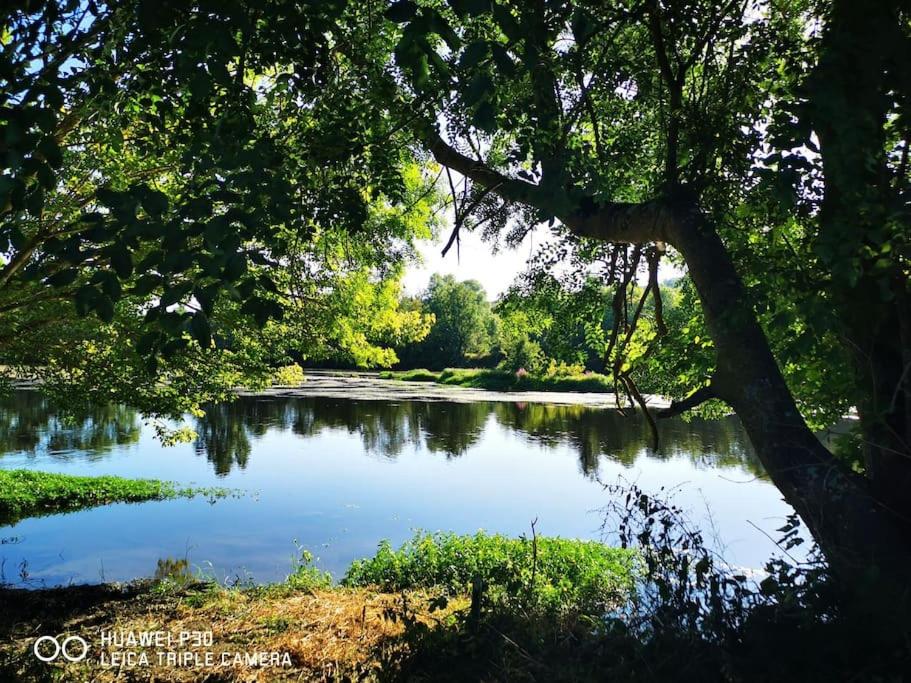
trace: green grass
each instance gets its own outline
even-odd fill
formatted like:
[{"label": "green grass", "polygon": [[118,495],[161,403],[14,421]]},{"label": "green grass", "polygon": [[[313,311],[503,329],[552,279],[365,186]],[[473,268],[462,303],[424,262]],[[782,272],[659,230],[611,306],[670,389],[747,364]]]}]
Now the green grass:
[{"label": "green grass", "polygon": [[417,382],[434,382],[440,384],[485,389],[495,391],[525,391],[586,392],[609,393],[614,389],[607,376],[595,373],[567,376],[544,376],[528,375],[520,376],[508,371],[480,369],[461,369],[449,368],[438,372],[422,369],[406,371],[387,371],[379,373],[381,378]]},{"label": "green grass", "polygon": [[110,476],[90,477],[48,473],[25,470],[0,470],[0,524],[12,524],[24,518],[75,510],[118,502],[136,502],[202,495],[218,498],[228,495],[228,489],[210,488],[192,488],[180,487],[171,482],[145,479],[129,479]]},{"label": "green grass", "polygon": [[420,382],[435,382],[438,380],[440,373],[424,369],[417,369],[405,371],[383,371],[379,373],[379,377],[383,379],[394,379],[403,381]]},{"label": "green grass", "polygon": [[635,555],[631,551],[610,547],[597,542],[547,537],[529,538],[512,538],[480,532],[472,536],[447,533],[419,533],[397,550],[383,541],[374,557],[353,562],[342,581],[344,586],[374,586],[387,591],[397,591],[430,588],[442,589],[450,594],[460,594],[480,586],[495,599],[515,600],[560,611],[569,610],[596,614],[629,593],[633,589],[635,573]]}]

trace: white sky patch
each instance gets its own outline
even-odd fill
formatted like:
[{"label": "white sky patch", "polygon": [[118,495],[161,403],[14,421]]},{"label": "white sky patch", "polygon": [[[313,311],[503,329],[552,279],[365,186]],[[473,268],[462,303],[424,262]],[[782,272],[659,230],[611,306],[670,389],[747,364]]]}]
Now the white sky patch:
[{"label": "white sky patch", "polygon": [[[420,241],[417,248],[424,262],[407,266],[403,281],[405,294],[418,296],[428,285],[431,276],[435,273],[450,274],[460,281],[472,279],[479,281],[484,288],[490,301],[496,300],[526,268],[527,262],[534,250],[554,238],[546,228],[540,228],[529,233],[520,245],[513,249],[502,246],[497,253],[493,253],[493,245],[482,240],[479,234],[465,231],[461,235],[461,246],[458,255],[455,244],[444,258],[440,253],[449,235],[449,230],[442,230],[440,237],[435,240]],[[683,276],[684,270],[663,258],[659,268],[659,282]],[[647,282],[647,274],[643,271],[636,279],[643,287]]]},{"label": "white sky patch", "polygon": [[547,231],[537,230],[527,234],[522,243],[512,250],[502,245],[497,253],[493,253],[493,244],[484,242],[479,234],[463,231],[460,236],[460,245],[458,252],[455,243],[444,258],[440,253],[449,235],[449,229],[444,229],[437,240],[420,241],[418,247],[423,263],[413,264],[407,268],[403,281],[406,294],[416,295],[425,290],[433,273],[451,274],[459,281],[473,279],[479,281],[486,291],[488,299],[492,301],[502,294],[525,268],[533,249],[541,244],[548,236]]}]

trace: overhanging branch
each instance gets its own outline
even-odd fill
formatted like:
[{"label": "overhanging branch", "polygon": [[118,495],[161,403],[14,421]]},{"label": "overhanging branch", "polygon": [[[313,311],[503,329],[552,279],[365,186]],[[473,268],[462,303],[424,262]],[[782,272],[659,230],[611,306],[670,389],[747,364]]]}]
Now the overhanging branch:
[{"label": "overhanging branch", "polygon": [[524,204],[541,210],[553,215],[557,215],[553,201],[545,198],[540,187],[526,181],[510,177],[481,162],[464,155],[442,139],[436,132],[432,131],[423,135],[426,146],[437,162],[461,174],[481,186],[492,191],[505,200]]},{"label": "overhanging branch", "polygon": [[717,392],[711,383],[697,390],[681,401],[673,401],[669,407],[656,412],[656,416],[660,419],[664,419],[676,416],[688,411],[709,400],[718,398]]}]

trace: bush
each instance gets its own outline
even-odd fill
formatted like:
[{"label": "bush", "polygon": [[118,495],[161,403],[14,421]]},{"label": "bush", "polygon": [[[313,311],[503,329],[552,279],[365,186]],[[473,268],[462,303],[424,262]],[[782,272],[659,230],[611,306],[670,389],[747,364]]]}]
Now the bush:
[{"label": "bush", "polygon": [[540,374],[546,366],[546,359],[543,351],[538,343],[525,337],[510,342],[504,349],[505,357],[500,365],[501,369],[513,372],[523,369],[532,374]]},{"label": "bush", "polygon": [[301,384],[306,380],[304,371],[297,363],[285,366],[276,369],[272,379],[274,385],[283,386],[296,386]]},{"label": "bush", "polygon": [[303,591],[312,591],[331,588],[332,583],[331,573],[321,570],[315,566],[315,559],[311,552],[299,547],[299,554],[294,558],[293,569],[286,582],[290,588]]},{"label": "bush", "polygon": [[381,379],[396,379],[402,381],[425,382],[436,382],[440,375],[440,373],[421,368],[407,371],[383,371],[378,374]]},{"label": "bush", "polygon": [[577,377],[586,377],[585,367],[581,364],[570,364],[563,361],[556,361],[551,359],[548,363],[544,372],[545,377],[550,378]]},{"label": "bush", "polygon": [[451,594],[461,594],[481,587],[494,599],[544,607],[550,610],[596,614],[617,603],[633,589],[635,558],[633,552],[609,547],[597,542],[543,537],[514,539],[480,532],[473,536],[462,536],[449,533],[418,533],[396,551],[384,540],[374,557],[353,562],[342,581],[349,586],[373,585],[388,591],[399,591],[417,588],[437,588]]}]

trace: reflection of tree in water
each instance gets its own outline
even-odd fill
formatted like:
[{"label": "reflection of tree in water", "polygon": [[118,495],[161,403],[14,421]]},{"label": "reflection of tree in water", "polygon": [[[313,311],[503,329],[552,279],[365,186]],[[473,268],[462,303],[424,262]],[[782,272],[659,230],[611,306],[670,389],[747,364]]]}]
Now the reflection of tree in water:
[{"label": "reflection of tree in water", "polygon": [[[366,452],[394,458],[411,446],[449,457],[459,457],[479,442],[490,417],[528,441],[552,447],[566,445],[577,452],[582,473],[595,477],[601,455],[630,467],[642,455],[659,458],[686,456],[698,465],[709,467],[742,466],[757,476],[765,476],[735,418],[712,421],[675,419],[659,422],[661,440],[658,453],[649,449],[649,430],[641,416],[624,417],[613,411],[594,410],[583,406],[501,403],[399,402],[317,398],[241,397],[236,402],[209,407],[196,425],[196,452],[207,457],[218,475],[228,474],[234,466],[246,467],[252,447],[251,441],[272,430],[287,431],[306,438],[334,428],[359,437]],[[113,447],[137,442],[141,433],[137,412],[118,405],[98,407],[87,414],[66,416],[37,391],[19,390],[0,398],[0,453],[15,452],[69,455],[76,451],[97,459]]]},{"label": "reflection of tree in water", "polygon": [[23,452],[30,455],[45,453],[70,456],[74,451],[86,453],[91,459],[97,459],[113,447],[138,442],[141,429],[136,411],[119,405],[110,405],[97,407],[86,413],[68,414],[60,410],[38,391],[30,390],[16,390],[7,395],[0,395],[0,454],[12,452]]},{"label": "reflection of tree in water", "polygon": [[500,403],[400,402],[317,398],[243,397],[234,403],[209,409],[197,425],[197,449],[213,462],[218,474],[226,474],[234,464],[244,467],[250,454],[250,440],[271,430],[289,431],[300,436],[315,436],[328,429],[341,430],[359,437],[366,452],[395,458],[409,445],[454,458],[464,454],[479,441],[492,413],[498,423],[530,441],[553,447],[567,445],[578,453],[581,471],[588,476],[595,476],[601,455],[630,466],[641,456],[664,458],[682,455],[703,466],[743,466],[759,477],[765,474],[754,456],[736,418],[713,421],[675,419],[661,422],[661,444],[657,453],[648,449],[650,435],[645,421],[639,416],[625,417],[613,411],[595,410],[582,406]]},{"label": "reflection of tree in water", "polygon": [[630,467],[643,455],[659,458],[685,455],[698,465],[719,467],[742,466],[758,477],[766,475],[749,445],[739,423],[734,417],[711,421],[693,419],[688,423],[678,418],[659,422],[660,443],[657,453],[649,447],[650,433],[645,419],[640,415],[624,416],[615,411],[594,410],[583,406],[501,403],[494,408],[498,423],[525,435],[529,440],[549,446],[569,445],[579,453],[581,471],[590,477],[596,474],[600,455]]},{"label": "reflection of tree in water", "polygon": [[400,454],[406,446],[417,443],[420,437],[419,428],[412,408],[413,404],[382,401],[364,401],[341,399],[305,399],[298,402],[298,415],[293,427],[295,433],[304,436],[315,435],[326,429],[342,429],[353,435],[359,436],[366,452],[393,458]]},{"label": "reflection of tree in water", "polygon": [[461,456],[477,443],[483,433],[484,427],[491,412],[491,403],[427,403],[416,404],[421,406],[420,419],[421,430],[425,437],[425,447],[432,452],[445,454],[447,458]]},{"label": "reflection of tree in water", "polygon": [[394,458],[408,446],[423,446],[434,453],[441,452],[450,457],[462,455],[479,439],[490,410],[486,404],[445,404],[418,402],[365,401],[321,398],[272,398],[242,397],[232,404],[211,406],[205,410],[205,416],[197,420],[196,452],[206,455],[218,474],[227,474],[233,465],[245,466],[251,449],[251,440],[273,429],[290,432],[304,437],[317,435],[325,430],[340,429],[359,437],[366,452]]},{"label": "reflection of tree in water", "polygon": [[[231,403],[207,406],[204,417],[197,419],[195,448],[197,453],[205,456],[213,465],[217,475],[227,475],[235,464],[244,469],[248,461],[251,447],[248,433],[259,429],[260,423],[252,407],[243,399]],[[268,428],[263,426],[262,434]]]}]

